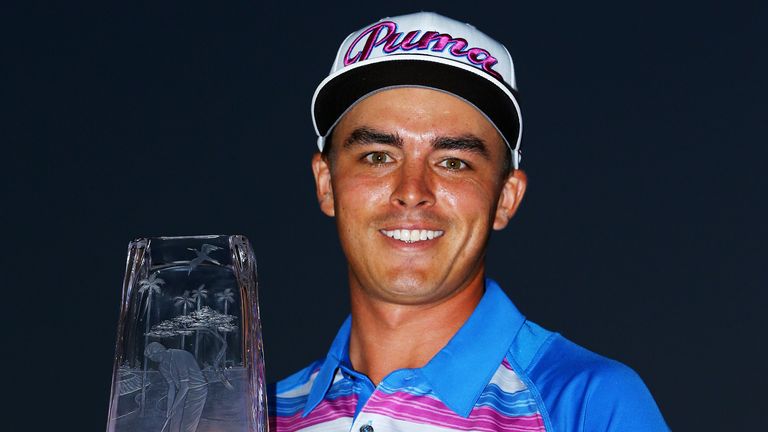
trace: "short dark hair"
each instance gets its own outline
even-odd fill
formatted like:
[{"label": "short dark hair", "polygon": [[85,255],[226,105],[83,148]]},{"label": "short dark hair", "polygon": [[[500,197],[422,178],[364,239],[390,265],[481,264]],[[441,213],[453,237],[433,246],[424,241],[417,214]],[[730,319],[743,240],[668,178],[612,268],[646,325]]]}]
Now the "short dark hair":
[{"label": "short dark hair", "polygon": [[330,156],[332,145],[332,143],[336,127],[334,126],[330,131],[326,137],[324,141],[323,149],[322,149],[321,153],[324,159],[330,160]]}]

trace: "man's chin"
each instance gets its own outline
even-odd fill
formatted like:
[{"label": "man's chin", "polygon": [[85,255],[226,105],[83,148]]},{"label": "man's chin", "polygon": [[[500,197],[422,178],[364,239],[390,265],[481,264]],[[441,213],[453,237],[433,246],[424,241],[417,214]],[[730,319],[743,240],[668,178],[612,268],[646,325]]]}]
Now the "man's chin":
[{"label": "man's chin", "polygon": [[377,297],[389,303],[405,305],[414,305],[434,303],[439,300],[445,287],[439,282],[429,278],[423,277],[423,278],[411,276],[403,278],[401,274],[400,277],[390,280],[385,283],[380,282],[376,284]]}]

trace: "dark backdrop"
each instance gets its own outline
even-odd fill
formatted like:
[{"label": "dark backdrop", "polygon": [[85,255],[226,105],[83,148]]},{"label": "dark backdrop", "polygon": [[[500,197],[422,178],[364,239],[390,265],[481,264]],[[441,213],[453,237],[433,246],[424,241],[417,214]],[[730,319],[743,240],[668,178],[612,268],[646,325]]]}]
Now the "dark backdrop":
[{"label": "dark backdrop", "polygon": [[22,7],[2,6],[3,61],[2,179],[2,271],[3,305],[2,382],[11,424],[27,430],[103,430],[106,418],[120,290],[128,241],[139,236],[241,233],[250,237],[258,257],[268,378],[275,381],[323,354],[347,312],[345,265],[332,222],[316,209],[309,163],[316,142],[308,113],[312,91],[329,70],[337,45],[350,32],[381,17],[429,9],[472,23],[508,46],[515,60],[525,122],[523,167],[531,178],[528,194],[511,226],[491,239],[487,268],[529,318],[591,349],[629,364],[644,378],[674,430],[759,430],[768,424],[765,369],[766,253],[766,136],[766,2],[721,5],[705,2],[447,2],[443,1],[330,4],[235,2],[153,2],[26,4]]}]

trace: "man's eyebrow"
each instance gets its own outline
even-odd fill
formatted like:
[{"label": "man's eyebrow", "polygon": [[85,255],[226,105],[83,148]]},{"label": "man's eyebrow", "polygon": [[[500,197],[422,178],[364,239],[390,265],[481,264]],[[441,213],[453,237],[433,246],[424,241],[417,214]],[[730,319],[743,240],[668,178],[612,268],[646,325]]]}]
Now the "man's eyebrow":
[{"label": "man's eyebrow", "polygon": [[469,134],[456,137],[452,137],[448,136],[438,137],[433,140],[433,148],[439,150],[458,150],[467,151],[479,154],[488,160],[490,157],[487,147],[484,141],[474,135]]},{"label": "man's eyebrow", "polygon": [[395,146],[402,149],[403,142],[399,135],[387,132],[380,131],[367,127],[359,127],[351,132],[350,134],[344,142],[344,148],[350,148],[359,144],[383,144]]}]

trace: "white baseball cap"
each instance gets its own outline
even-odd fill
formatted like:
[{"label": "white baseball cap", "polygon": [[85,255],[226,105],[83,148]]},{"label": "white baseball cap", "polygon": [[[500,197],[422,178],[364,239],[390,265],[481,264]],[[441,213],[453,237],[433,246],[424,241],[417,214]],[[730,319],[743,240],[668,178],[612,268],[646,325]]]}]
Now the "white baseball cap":
[{"label": "white baseball cap", "polygon": [[318,138],[318,147],[322,151],[327,137],[346,112],[363,99],[382,90],[404,87],[426,87],[450,93],[477,108],[500,133],[511,151],[513,168],[518,168],[520,160],[520,144],[522,132],[522,119],[519,105],[512,58],[504,46],[470,25],[431,12],[421,12],[390,18],[384,18],[349,35],[340,46],[329,75],[317,87],[312,100],[312,118]]}]

